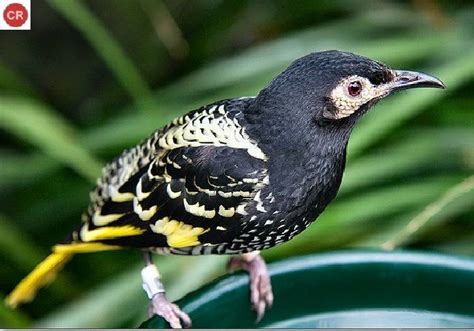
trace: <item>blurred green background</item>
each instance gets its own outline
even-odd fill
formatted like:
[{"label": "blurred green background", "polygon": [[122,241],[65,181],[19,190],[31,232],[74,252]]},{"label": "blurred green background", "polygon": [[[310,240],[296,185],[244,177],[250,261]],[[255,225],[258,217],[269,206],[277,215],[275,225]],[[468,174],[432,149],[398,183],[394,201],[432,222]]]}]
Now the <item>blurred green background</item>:
[{"label": "blurred green background", "polygon": [[[441,78],[449,86],[447,90],[417,90],[399,94],[379,104],[357,127],[350,142],[347,169],[338,198],[311,228],[290,242],[265,252],[268,261],[295,255],[348,247],[384,249],[405,248],[474,255],[474,5],[472,1],[388,1],[345,0],[331,1],[284,1],[88,0],[32,0],[32,31],[0,31],[0,265],[0,286],[2,297],[76,225],[88,203],[88,194],[102,166],[125,148],[132,146],[174,117],[206,103],[223,98],[254,95],[293,60],[310,52],[329,49],[347,50],[382,61],[395,68],[425,71]],[[51,286],[40,292],[37,300],[14,312],[0,304],[0,326],[136,327],[146,318],[147,300],[140,284],[141,253],[132,251],[117,251],[76,256]],[[224,273],[225,257],[156,257],[171,299],[175,299]]]}]

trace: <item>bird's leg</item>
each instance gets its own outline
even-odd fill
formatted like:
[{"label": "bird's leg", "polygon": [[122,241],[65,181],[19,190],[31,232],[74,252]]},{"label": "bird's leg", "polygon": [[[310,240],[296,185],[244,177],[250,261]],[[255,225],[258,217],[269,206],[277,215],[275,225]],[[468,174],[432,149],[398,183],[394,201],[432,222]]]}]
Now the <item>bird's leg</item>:
[{"label": "bird's leg", "polygon": [[257,314],[257,322],[261,320],[264,314],[266,308],[271,308],[273,301],[273,295],[270,278],[265,262],[257,250],[253,252],[242,254],[239,256],[232,257],[229,262],[228,267],[229,272],[232,272],[238,268],[241,268],[249,273],[250,281],[250,297],[252,308]]},{"label": "bird's leg", "polygon": [[158,315],[164,318],[169,323],[172,328],[182,328],[181,321],[186,328],[191,326],[191,318],[175,304],[167,300],[165,293],[165,289],[161,281],[159,272],[155,264],[153,263],[150,252],[145,252],[144,255],[146,265],[141,272],[143,283],[143,288],[151,301],[148,311],[149,316]]}]

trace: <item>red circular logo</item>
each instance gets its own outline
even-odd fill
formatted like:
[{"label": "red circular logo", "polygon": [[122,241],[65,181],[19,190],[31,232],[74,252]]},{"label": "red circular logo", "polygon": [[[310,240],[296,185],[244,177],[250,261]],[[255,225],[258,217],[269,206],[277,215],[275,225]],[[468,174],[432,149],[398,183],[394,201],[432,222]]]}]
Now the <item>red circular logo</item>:
[{"label": "red circular logo", "polygon": [[14,27],[19,27],[21,26],[27,21],[28,17],[28,12],[26,8],[22,5],[18,3],[13,3],[8,5],[5,9],[3,13],[3,17],[5,21],[9,26]]}]

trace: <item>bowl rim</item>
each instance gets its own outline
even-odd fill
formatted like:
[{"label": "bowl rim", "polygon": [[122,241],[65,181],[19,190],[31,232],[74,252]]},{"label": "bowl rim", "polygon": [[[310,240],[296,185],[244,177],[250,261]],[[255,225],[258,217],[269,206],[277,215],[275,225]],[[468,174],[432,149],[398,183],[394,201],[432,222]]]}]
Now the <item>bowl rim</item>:
[{"label": "bowl rim", "polygon": [[[345,249],[330,252],[320,253],[315,253],[287,258],[267,264],[271,278],[309,270],[340,265],[347,267],[362,265],[412,265],[422,267],[434,268],[438,270],[452,270],[474,275],[474,257],[463,255],[458,255],[434,252],[406,250],[402,249],[392,251],[370,250],[372,249],[352,250]],[[226,293],[248,285],[248,277],[246,273],[242,272],[223,275],[219,277],[198,289],[187,294],[176,302],[180,307],[191,315],[201,306],[221,296]],[[158,315],[143,323],[147,324],[152,320],[156,318],[162,320]]]}]

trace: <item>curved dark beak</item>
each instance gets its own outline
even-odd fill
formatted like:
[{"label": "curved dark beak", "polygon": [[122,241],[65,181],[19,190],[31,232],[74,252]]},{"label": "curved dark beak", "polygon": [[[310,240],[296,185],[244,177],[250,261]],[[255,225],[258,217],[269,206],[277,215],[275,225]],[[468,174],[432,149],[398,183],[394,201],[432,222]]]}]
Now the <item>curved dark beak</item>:
[{"label": "curved dark beak", "polygon": [[446,88],[445,84],[437,78],[423,73],[411,71],[399,70],[395,70],[396,77],[394,79],[392,87],[392,90],[399,90],[413,88],[439,88],[443,89]]}]

